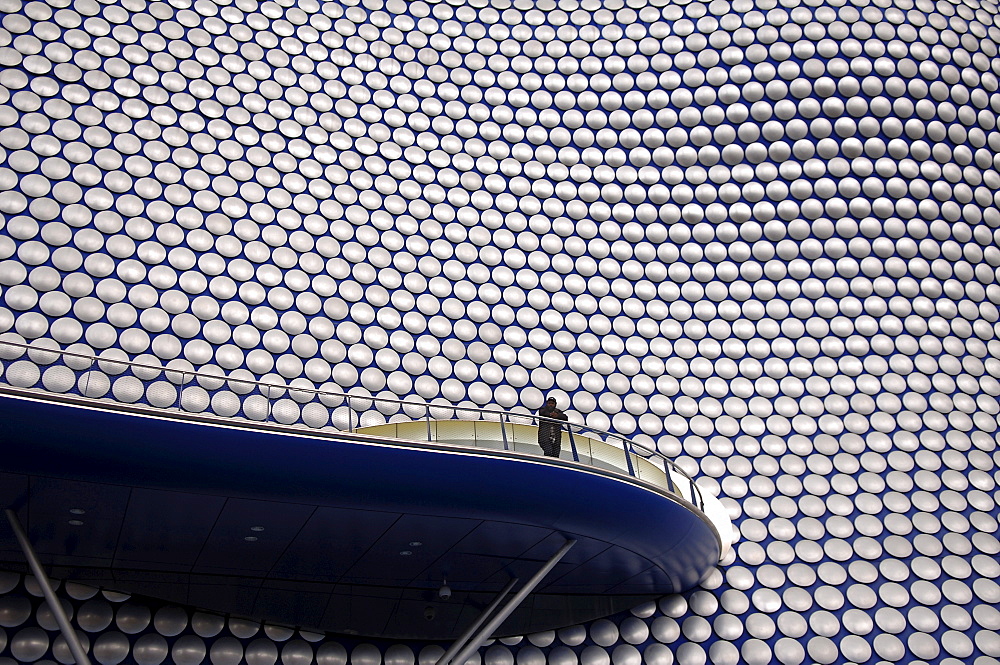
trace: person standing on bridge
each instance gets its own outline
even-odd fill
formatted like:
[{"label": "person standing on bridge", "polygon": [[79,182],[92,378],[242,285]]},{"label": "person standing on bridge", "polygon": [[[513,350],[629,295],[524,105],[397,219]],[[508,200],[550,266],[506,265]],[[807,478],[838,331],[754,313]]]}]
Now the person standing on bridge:
[{"label": "person standing on bridge", "polygon": [[568,421],[566,414],[558,408],[555,397],[550,397],[538,411],[539,416],[548,420],[540,420],[538,427],[538,442],[545,456],[558,457],[561,449],[561,441],[562,425],[554,420]]}]

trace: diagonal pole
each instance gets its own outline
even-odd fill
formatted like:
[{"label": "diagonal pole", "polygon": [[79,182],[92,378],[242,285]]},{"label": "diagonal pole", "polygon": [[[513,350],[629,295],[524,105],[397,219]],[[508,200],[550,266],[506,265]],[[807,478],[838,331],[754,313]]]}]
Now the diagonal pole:
[{"label": "diagonal pole", "polygon": [[39,561],[13,509],[6,509],[5,513],[23,552],[48,604],[52,611],[62,634],[68,645],[77,665],[91,665],[89,659],[69,621],[67,616],[59,600],[52,589],[50,582]]},{"label": "diagonal pole", "polygon": [[[568,540],[550,559],[511,599],[469,642],[453,659],[454,665],[463,665],[482,645],[503,622],[523,601],[576,543],[576,540]],[[440,665],[448,665],[446,662]]]},{"label": "diagonal pole", "polygon": [[434,665],[447,665],[454,655],[466,644],[469,639],[490,616],[495,610],[517,582],[519,578],[512,578],[492,602],[470,626],[461,635],[438,660]]}]

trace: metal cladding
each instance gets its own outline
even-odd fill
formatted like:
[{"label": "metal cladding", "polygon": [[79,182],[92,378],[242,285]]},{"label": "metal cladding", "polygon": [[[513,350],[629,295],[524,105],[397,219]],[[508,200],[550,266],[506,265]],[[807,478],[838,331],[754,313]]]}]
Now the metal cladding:
[{"label": "metal cladding", "polygon": [[[482,652],[487,665],[630,665],[871,662],[996,663],[1000,653],[997,417],[1000,407],[998,148],[1000,11],[992,0],[678,1],[290,1],[0,0],[0,338],[191,370],[443,403],[534,409],[555,394],[573,419],[657,445],[727,505],[742,539],[695,592],[636,608],[630,615],[493,645]],[[183,608],[157,609],[113,595],[77,596],[74,618],[100,664],[324,664],[433,663],[438,647],[343,645],[230,620],[218,632]],[[146,384],[110,363],[78,376],[43,353],[4,351],[2,381],[119,400],[249,417],[268,406],[222,386]],[[0,657],[32,662],[66,657],[29,584],[5,577],[0,605]],[[298,423],[299,405],[285,399],[281,417]]]}]

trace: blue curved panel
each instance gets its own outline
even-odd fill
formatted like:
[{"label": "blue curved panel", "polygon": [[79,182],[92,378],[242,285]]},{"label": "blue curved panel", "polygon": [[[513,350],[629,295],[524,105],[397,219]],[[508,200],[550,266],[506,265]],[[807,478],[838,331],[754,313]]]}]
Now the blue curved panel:
[{"label": "blue curved panel", "polygon": [[[149,416],[4,396],[0,401],[6,441],[4,466],[10,476],[28,479],[6,502],[20,509],[44,559],[69,578],[233,613],[321,629],[403,637],[446,638],[462,630],[511,577],[529,578],[567,538],[580,541],[502,629],[506,633],[535,632],[600,617],[655,596],[690,588],[719,561],[719,538],[702,514],[672,498],[617,477],[525,456],[425,447],[349,435],[326,437]],[[87,517],[84,541],[66,519],[81,508]],[[438,602],[436,591],[446,577],[455,592],[449,602]],[[423,618],[429,602],[436,608],[434,622]],[[355,603],[365,606],[363,613],[348,609]]]}]

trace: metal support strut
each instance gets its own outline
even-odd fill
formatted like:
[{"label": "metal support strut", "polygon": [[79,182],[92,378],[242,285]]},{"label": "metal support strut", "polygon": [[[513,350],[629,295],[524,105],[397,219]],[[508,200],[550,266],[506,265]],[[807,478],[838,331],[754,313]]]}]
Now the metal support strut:
[{"label": "metal support strut", "polygon": [[469,639],[490,616],[501,602],[505,599],[513,587],[517,582],[519,578],[512,578],[509,582],[485,610],[481,614],[437,661],[434,665],[446,665],[461,648],[466,645]]},{"label": "metal support strut", "polygon": [[22,550],[50,608],[63,636],[66,641],[75,660],[76,665],[91,665],[89,659],[69,621],[67,616],[59,600],[52,589],[50,582],[39,561],[13,509],[6,509],[5,513]]},{"label": "metal support strut", "polygon": [[[489,638],[493,633],[517,608],[542,580],[577,542],[576,540],[568,540],[548,561],[539,571],[529,579],[526,583],[496,615],[486,623],[450,661],[456,665],[463,665]],[[450,665],[443,656],[436,665]]]}]

